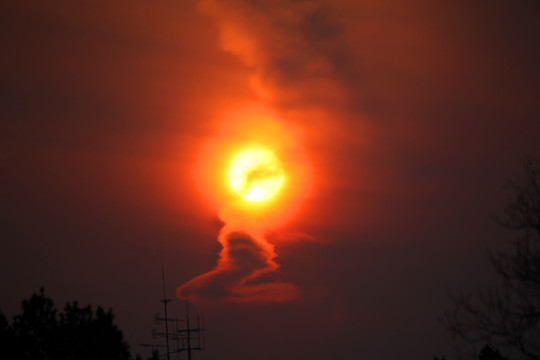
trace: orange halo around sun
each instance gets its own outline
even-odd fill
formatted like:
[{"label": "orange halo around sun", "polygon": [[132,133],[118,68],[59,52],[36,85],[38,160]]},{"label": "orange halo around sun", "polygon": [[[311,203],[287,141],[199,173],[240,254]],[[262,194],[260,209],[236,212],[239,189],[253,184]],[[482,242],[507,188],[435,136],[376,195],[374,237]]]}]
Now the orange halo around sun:
[{"label": "orange halo around sun", "polygon": [[217,124],[215,135],[201,147],[194,169],[194,180],[204,198],[213,210],[217,212],[222,220],[229,224],[258,228],[279,226],[291,220],[297,213],[304,201],[309,195],[313,186],[313,172],[306,152],[303,146],[302,133],[297,127],[280,119],[274,112],[259,106],[252,106],[239,109],[224,116]]}]

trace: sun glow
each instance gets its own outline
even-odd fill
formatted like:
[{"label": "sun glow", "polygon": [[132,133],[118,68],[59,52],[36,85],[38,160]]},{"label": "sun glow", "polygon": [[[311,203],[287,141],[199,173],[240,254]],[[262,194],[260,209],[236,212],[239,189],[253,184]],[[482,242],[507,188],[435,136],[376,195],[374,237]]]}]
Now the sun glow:
[{"label": "sun glow", "polygon": [[[219,214],[219,218],[229,225],[244,230],[249,227],[252,231],[279,227],[295,218],[305,200],[311,193],[314,181],[314,175],[307,152],[303,146],[303,131],[296,126],[283,120],[279,116],[265,108],[258,106],[249,106],[240,108],[224,115],[216,128],[215,135],[207,140],[200,149],[193,171],[194,181],[208,205]],[[265,171],[253,171],[253,162],[262,161],[261,167]],[[255,149],[255,160],[243,160],[243,154],[247,155]]]},{"label": "sun glow", "polygon": [[284,172],[282,164],[272,152],[268,150],[260,148],[251,148],[240,153],[233,161],[230,167],[229,174],[229,180],[234,191],[247,200],[257,202],[267,200],[273,197],[280,189],[284,181]]}]

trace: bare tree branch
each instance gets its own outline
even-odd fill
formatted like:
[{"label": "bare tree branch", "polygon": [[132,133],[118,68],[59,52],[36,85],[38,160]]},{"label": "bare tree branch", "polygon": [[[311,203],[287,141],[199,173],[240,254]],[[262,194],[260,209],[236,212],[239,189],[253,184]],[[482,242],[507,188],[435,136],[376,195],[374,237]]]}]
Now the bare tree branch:
[{"label": "bare tree branch", "polygon": [[443,322],[455,341],[462,350],[474,344],[477,350],[480,346],[489,345],[506,353],[509,359],[540,360],[540,163],[536,158],[528,157],[525,163],[526,180],[523,185],[508,180],[506,187],[510,197],[504,209],[504,217],[496,221],[504,228],[516,231],[517,236],[513,243],[513,251],[509,253],[490,253],[491,264],[500,278],[500,282],[485,289],[470,293],[462,292],[452,298],[453,310],[445,314]]}]

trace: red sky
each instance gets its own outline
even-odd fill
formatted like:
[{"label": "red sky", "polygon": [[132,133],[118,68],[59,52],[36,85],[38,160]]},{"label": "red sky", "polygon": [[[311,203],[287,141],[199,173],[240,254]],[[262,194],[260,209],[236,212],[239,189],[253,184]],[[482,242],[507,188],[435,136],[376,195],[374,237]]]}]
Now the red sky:
[{"label": "red sky", "polygon": [[[0,308],[10,316],[18,311],[19,302],[43,286],[59,306],[68,299],[112,308],[134,352],[145,352],[135,344],[150,342],[154,313],[160,310],[161,264],[165,264],[168,294],[172,297],[178,286],[215,268],[221,248],[217,238],[223,224],[201,181],[200,160],[211,139],[223,139],[230,147],[239,146],[262,126],[256,121],[234,119],[246,107],[262,108],[279,118],[283,137],[301,151],[313,174],[309,194],[294,201],[295,213],[268,235],[280,267],[266,281],[294,285],[300,296],[289,302],[194,305],[207,318],[207,351],[197,355],[200,359],[353,358],[377,359],[451,357],[451,349],[438,318],[450,307],[449,295],[492,280],[486,249],[498,247],[510,235],[499,230],[490,216],[504,206],[504,178],[519,179],[525,155],[540,156],[540,38],[539,6],[536,2],[328,1],[70,1],[16,2],[4,6],[0,15],[1,72],[0,101],[1,225]],[[171,308],[184,311],[178,300]]]}]

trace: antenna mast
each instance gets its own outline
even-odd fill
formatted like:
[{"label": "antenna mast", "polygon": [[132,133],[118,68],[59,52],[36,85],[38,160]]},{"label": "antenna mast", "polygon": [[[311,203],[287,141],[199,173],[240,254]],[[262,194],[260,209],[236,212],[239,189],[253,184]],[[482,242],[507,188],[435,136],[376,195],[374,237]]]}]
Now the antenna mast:
[{"label": "antenna mast", "polygon": [[[197,351],[205,349],[205,341],[204,330],[205,332],[204,317],[202,320],[202,327],[198,314],[197,317],[197,326],[191,327],[190,323],[189,304],[187,296],[185,301],[186,307],[186,312],[185,319],[171,318],[168,317],[167,304],[173,300],[166,298],[165,285],[164,265],[162,265],[163,298],[161,301],[164,305],[164,317],[157,313],[155,317],[156,322],[165,322],[165,333],[154,330],[152,333],[154,337],[164,337],[166,341],[166,345],[146,344],[140,344],[149,348],[153,351],[157,348],[166,348],[166,359],[171,360],[171,354],[179,354],[187,350],[188,360],[192,360],[192,351]],[[173,326],[169,333],[169,322]],[[180,322],[185,322],[185,326],[180,326]],[[170,349],[171,341],[173,344],[173,350]]]},{"label": "antenna mast", "polygon": [[167,303],[172,301],[171,300],[166,298],[165,287],[164,265],[162,263],[162,270],[163,292],[163,297],[162,301],[164,304],[164,317],[165,327],[166,349],[166,356],[167,360],[171,360],[170,359],[169,338],[168,325],[167,306]]}]

